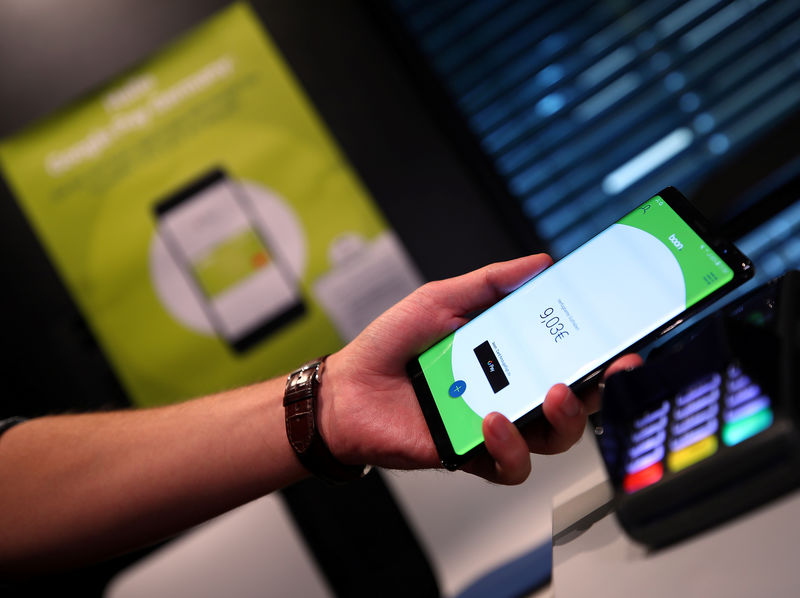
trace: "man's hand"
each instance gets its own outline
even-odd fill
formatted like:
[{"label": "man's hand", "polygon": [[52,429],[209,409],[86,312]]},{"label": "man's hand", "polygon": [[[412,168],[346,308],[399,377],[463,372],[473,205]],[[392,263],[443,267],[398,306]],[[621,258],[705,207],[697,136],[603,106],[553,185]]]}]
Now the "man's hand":
[{"label": "man's hand", "polygon": [[[405,369],[408,360],[467,322],[470,314],[490,306],[550,265],[553,261],[544,253],[488,266],[461,276],[424,285],[376,319],[351,343],[328,359],[320,396],[320,423],[323,435],[335,456],[347,463],[368,463],[384,467],[408,469],[438,466],[439,458]],[[550,389],[543,406],[545,418],[527,429],[524,437],[503,415],[495,413],[486,417],[482,428],[490,457],[470,461],[465,470],[495,482],[509,484],[522,483],[530,473],[530,451],[548,453],[563,452],[580,438],[585,427],[587,414],[597,401],[592,397],[584,404],[563,384]],[[615,363],[615,369],[636,365],[636,357]]]}]

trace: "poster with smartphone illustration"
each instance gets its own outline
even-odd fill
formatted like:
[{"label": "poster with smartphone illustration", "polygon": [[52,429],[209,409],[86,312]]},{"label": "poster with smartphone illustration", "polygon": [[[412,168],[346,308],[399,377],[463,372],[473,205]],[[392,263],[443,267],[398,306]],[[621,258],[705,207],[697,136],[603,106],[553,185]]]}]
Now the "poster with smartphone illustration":
[{"label": "poster with smartphone illustration", "polygon": [[520,423],[533,416],[553,383],[574,384],[593,374],[619,354],[690,310],[731,289],[753,274],[748,260],[731,244],[716,238],[700,237],[705,227],[687,200],[671,187],[661,192],[424,353],[410,365],[413,383],[444,461],[457,465],[483,441],[481,426],[484,417],[495,410]]},{"label": "poster with smartphone illustration", "polygon": [[15,197],[132,401],[143,406],[164,404],[285,374],[306,360],[337,350],[376,315],[420,285],[421,277],[249,5],[236,1],[117,79],[14,136],[0,141],[0,165]]}]

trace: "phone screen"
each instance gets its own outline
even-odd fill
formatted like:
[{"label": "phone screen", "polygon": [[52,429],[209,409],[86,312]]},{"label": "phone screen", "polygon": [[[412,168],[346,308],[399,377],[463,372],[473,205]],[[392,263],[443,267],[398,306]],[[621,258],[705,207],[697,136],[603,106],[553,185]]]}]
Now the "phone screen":
[{"label": "phone screen", "polygon": [[159,217],[159,231],[199,292],[207,313],[220,334],[235,348],[240,348],[258,331],[262,331],[301,306],[299,289],[277,254],[269,248],[260,232],[255,228],[243,199],[236,194],[241,193],[221,171],[215,171],[157,206]]},{"label": "phone screen", "polygon": [[483,417],[496,410],[515,422],[539,406],[554,383],[574,384],[689,308],[734,280],[734,269],[658,194],[418,357],[418,365],[454,455],[462,456],[483,442],[481,428]]}]

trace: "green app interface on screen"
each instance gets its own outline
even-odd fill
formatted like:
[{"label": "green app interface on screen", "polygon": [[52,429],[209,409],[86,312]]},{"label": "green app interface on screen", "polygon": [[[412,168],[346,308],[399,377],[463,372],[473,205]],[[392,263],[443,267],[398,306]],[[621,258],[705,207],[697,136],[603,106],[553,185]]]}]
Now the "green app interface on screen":
[{"label": "green app interface on screen", "polygon": [[575,382],[732,279],[733,270],[692,230],[660,196],[654,197],[464,326],[423,353],[418,360],[456,454],[462,455],[482,442],[481,422],[490,412],[499,411],[514,422],[541,403],[552,384]]}]

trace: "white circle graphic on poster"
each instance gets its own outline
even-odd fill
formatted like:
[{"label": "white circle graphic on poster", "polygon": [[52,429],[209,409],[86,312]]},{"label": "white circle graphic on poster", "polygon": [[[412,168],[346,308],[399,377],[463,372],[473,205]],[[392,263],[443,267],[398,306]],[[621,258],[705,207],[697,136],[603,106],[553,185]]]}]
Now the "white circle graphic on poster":
[{"label": "white circle graphic on poster", "polygon": [[[266,239],[273,250],[279,252],[294,279],[299,281],[306,269],[307,255],[305,239],[301,223],[289,204],[274,192],[250,181],[237,181],[237,185],[250,205],[255,230]],[[188,328],[201,334],[216,335],[216,331],[203,306],[197,290],[189,279],[189,275],[176,260],[157,231],[151,239],[149,251],[150,274],[155,291],[163,306],[173,318]]]}]

